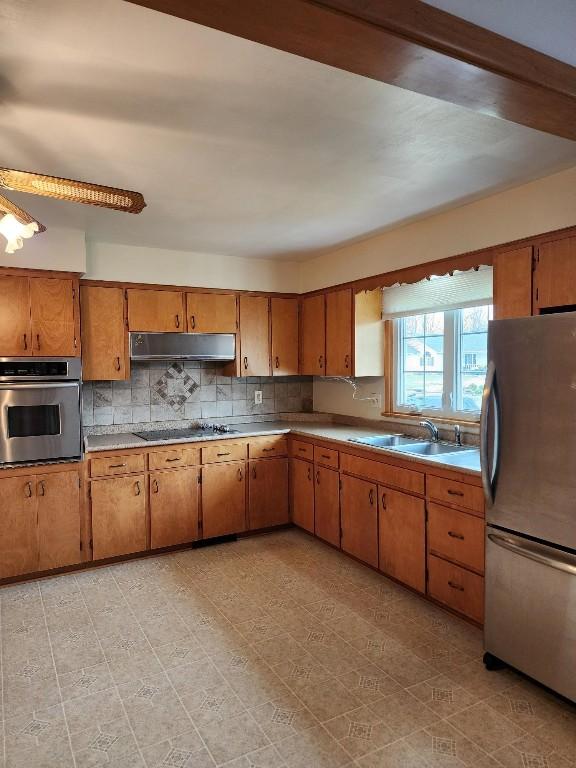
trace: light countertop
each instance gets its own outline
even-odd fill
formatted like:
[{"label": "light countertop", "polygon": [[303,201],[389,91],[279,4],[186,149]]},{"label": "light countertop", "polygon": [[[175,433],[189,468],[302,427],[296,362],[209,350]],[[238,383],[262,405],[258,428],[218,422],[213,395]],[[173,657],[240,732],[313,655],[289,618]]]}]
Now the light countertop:
[{"label": "light countertop", "polygon": [[[166,445],[260,436],[288,433],[340,443],[348,443],[351,438],[368,437],[386,433],[386,429],[378,430],[370,428],[313,421],[286,421],[282,420],[236,424],[232,425],[234,433],[212,434],[183,438],[148,441],[132,433],[122,433],[102,435],[90,435],[85,438],[85,452],[110,451],[138,448],[149,448],[161,445]],[[466,452],[429,457],[408,455],[394,450],[361,445],[361,449],[398,457],[411,461],[467,472],[477,475],[480,471],[479,449],[472,447]]]}]

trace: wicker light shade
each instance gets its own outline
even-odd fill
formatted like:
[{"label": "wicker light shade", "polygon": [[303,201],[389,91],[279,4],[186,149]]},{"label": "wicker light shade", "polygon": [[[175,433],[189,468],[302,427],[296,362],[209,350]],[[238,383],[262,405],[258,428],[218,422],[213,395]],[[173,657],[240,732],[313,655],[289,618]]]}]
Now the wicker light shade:
[{"label": "wicker light shade", "polygon": [[133,213],[140,213],[146,205],[143,196],[137,192],[74,180],[10,169],[0,168],[0,185],[6,188],[53,198],[103,207]]},{"label": "wicker light shade", "polygon": [[47,228],[29,214],[4,196],[0,194],[0,214],[8,213],[14,215],[22,224],[29,224],[35,222],[38,224],[38,232],[44,232]]}]

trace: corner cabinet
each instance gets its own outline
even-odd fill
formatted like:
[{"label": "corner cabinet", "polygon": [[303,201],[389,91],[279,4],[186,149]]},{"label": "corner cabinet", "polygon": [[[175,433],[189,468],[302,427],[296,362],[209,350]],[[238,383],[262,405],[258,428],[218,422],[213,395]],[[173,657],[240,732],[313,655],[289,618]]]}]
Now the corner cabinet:
[{"label": "corner cabinet", "polygon": [[0,275],[0,356],[37,356],[74,357],[80,354],[77,332],[79,324],[78,303],[77,299],[78,283],[75,278],[30,277],[26,276]]},{"label": "corner cabinet", "polygon": [[126,329],[126,317],[124,291],[119,287],[106,287],[83,285],[80,290],[80,302],[82,317],[83,376],[84,380],[121,380],[128,379],[130,375],[130,364],[128,348],[128,335]]}]

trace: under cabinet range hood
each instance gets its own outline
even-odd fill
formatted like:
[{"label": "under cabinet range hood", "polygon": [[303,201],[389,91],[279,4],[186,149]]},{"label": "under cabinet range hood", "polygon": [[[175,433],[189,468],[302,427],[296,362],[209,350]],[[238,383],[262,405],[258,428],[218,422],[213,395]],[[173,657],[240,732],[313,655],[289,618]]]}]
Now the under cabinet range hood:
[{"label": "under cabinet range hood", "polygon": [[130,356],[132,360],[188,360],[226,362],[235,360],[235,334],[180,333],[176,332],[154,333],[130,332]]}]

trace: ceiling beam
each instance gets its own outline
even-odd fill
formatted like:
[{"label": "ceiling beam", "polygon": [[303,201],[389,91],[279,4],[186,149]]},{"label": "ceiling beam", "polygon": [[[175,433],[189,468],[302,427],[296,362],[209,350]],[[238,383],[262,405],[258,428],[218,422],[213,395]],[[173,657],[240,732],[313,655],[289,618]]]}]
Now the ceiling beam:
[{"label": "ceiling beam", "polygon": [[576,68],[542,54],[417,0],[202,0],[126,0],[137,5],[168,14],[354,73],[565,138],[576,140]]}]

